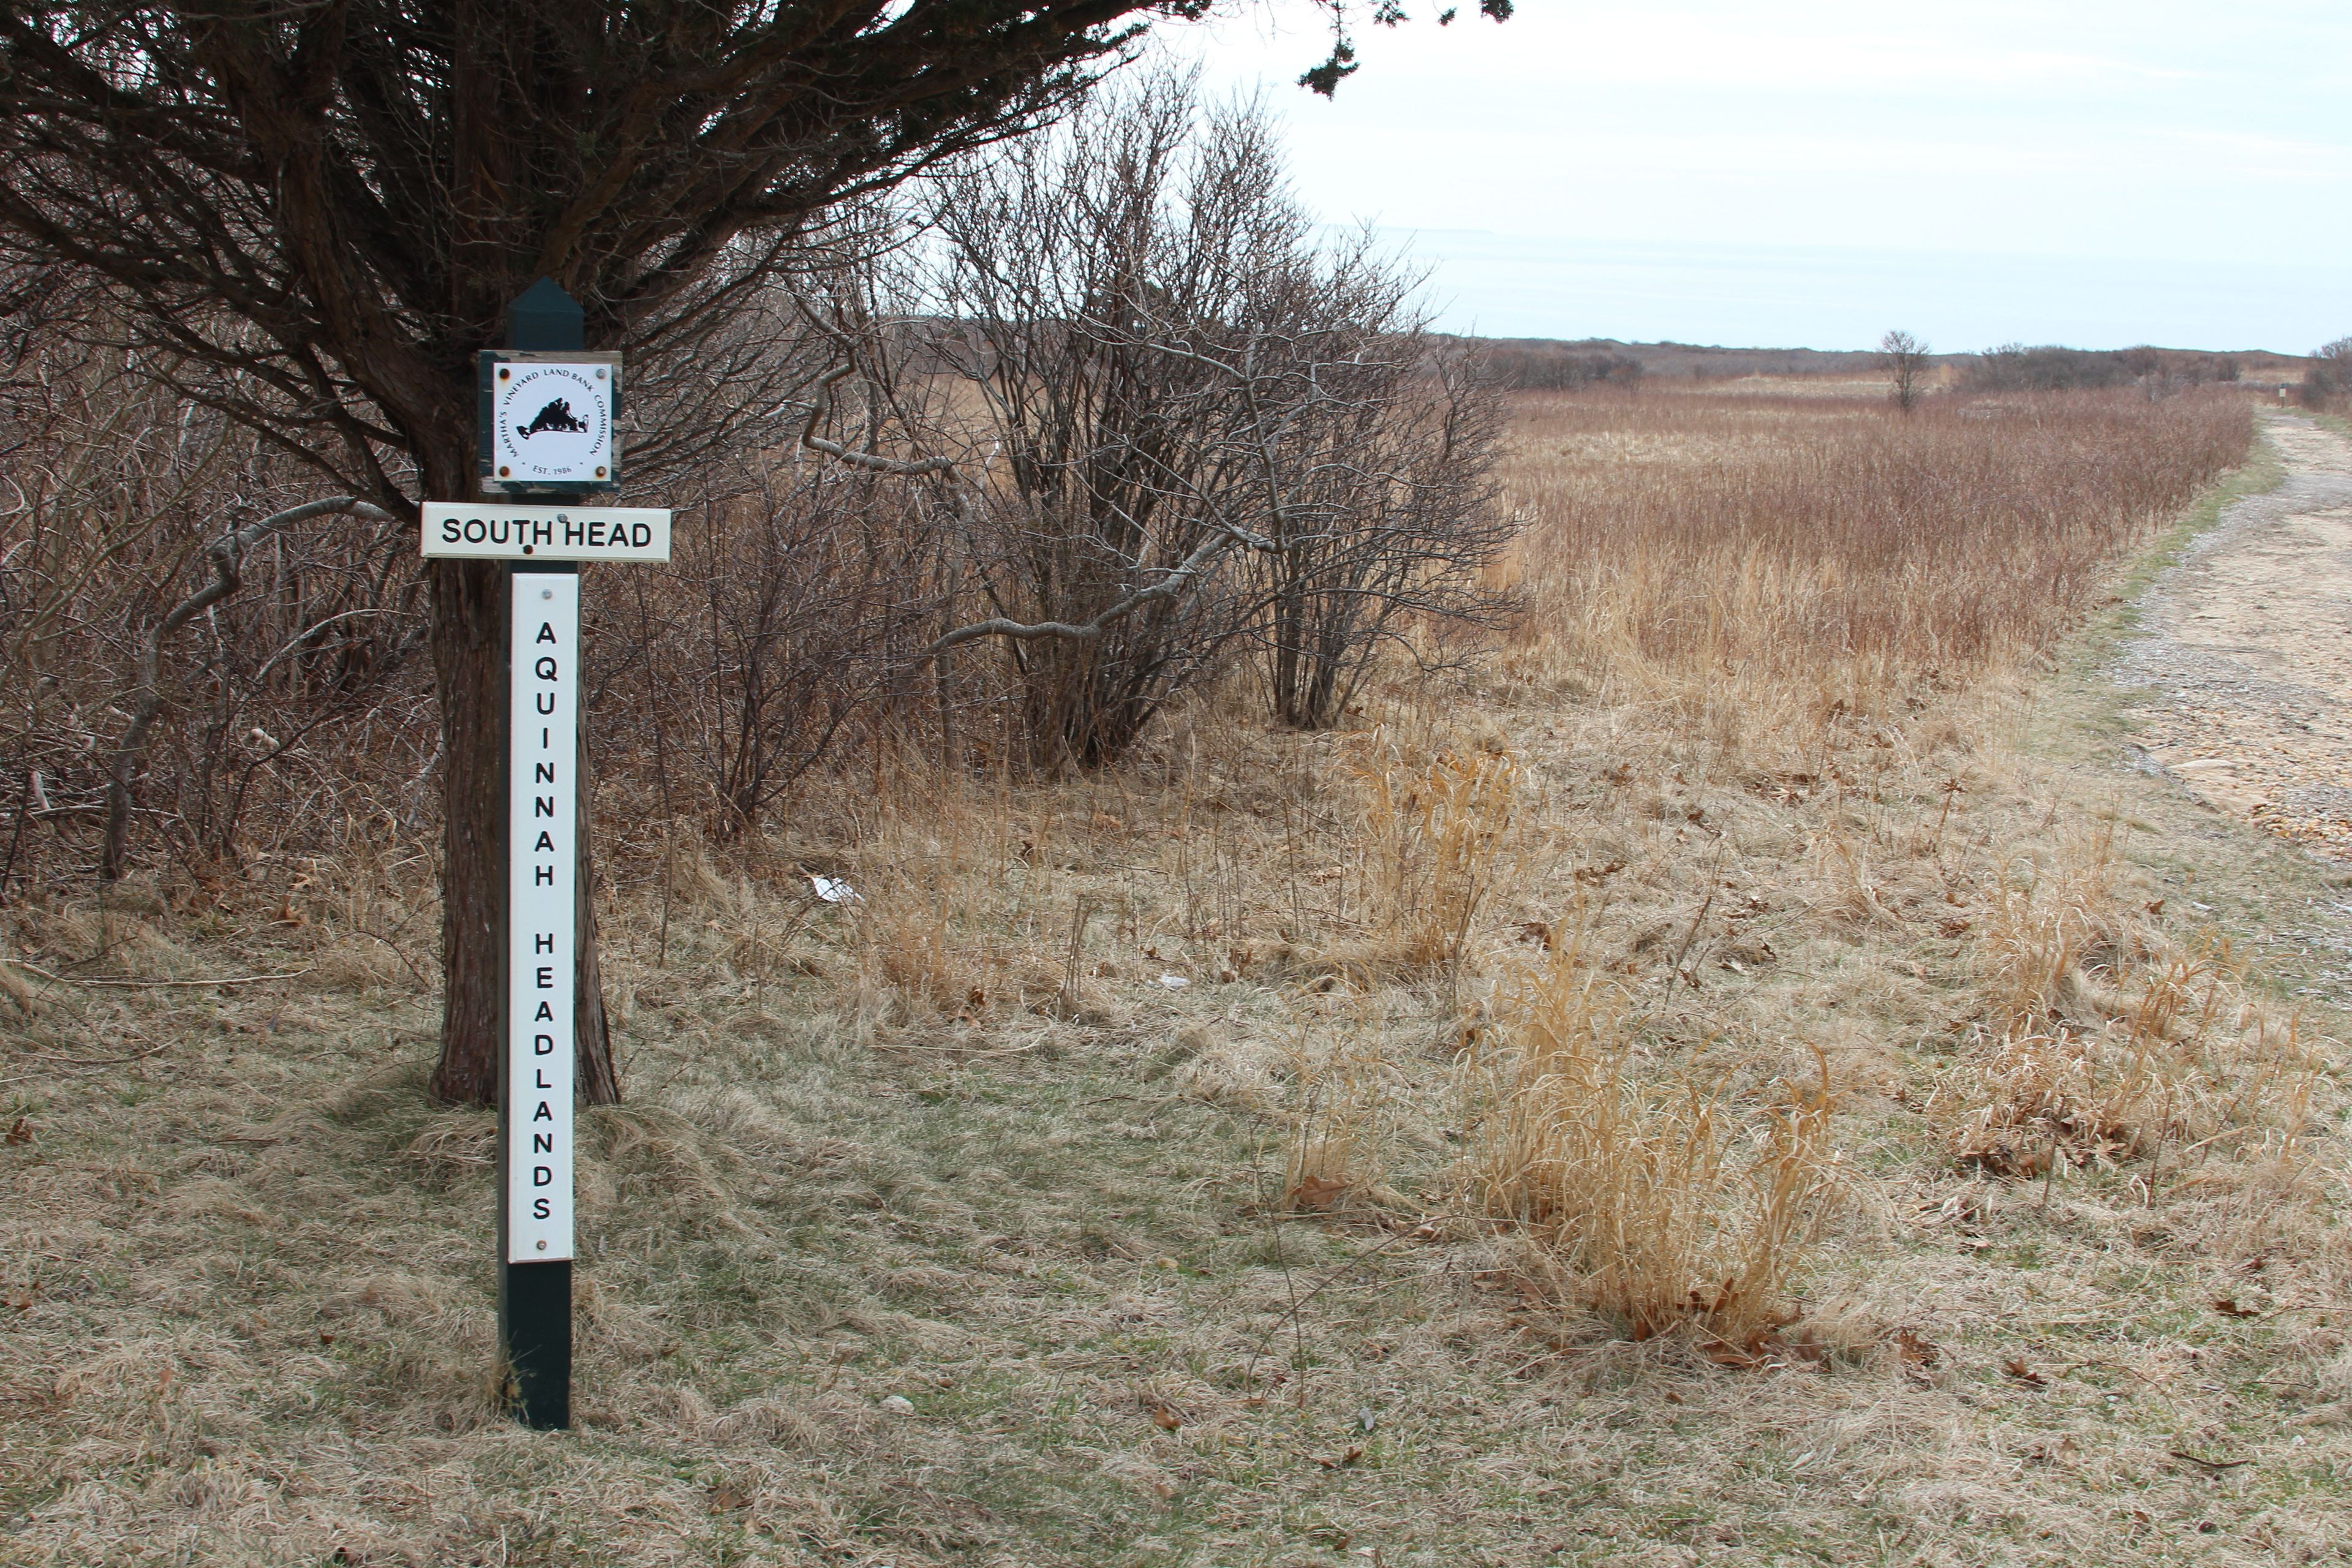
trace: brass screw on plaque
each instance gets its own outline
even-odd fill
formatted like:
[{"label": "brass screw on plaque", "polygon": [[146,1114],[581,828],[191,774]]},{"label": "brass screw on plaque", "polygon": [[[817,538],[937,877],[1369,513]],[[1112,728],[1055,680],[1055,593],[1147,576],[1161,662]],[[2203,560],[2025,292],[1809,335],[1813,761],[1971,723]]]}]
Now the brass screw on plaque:
[{"label": "brass screw on plaque", "polygon": [[499,470],[499,478],[505,478],[509,477],[510,473],[510,468],[502,465]]},{"label": "brass screw on plaque", "polygon": [[598,467],[595,470],[595,476],[598,478],[604,478],[606,474],[606,469],[603,467]]},{"label": "brass screw on plaque", "polygon": [[502,367],[499,372],[499,379],[505,380],[510,378],[510,370]]}]

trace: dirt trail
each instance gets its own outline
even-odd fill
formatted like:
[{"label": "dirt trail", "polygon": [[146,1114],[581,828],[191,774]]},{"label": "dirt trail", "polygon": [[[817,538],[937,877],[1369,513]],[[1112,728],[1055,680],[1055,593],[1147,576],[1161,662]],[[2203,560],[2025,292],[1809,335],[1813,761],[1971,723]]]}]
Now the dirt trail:
[{"label": "dirt trail", "polygon": [[2234,503],[2178,564],[2161,574],[2142,601],[2143,632],[2128,644],[2115,677],[2123,685],[2153,688],[2161,697],[2142,710],[2141,743],[2150,760],[2210,805],[2338,859],[2352,860],[2352,442],[2306,418],[2265,413],[2268,433],[2288,471],[2279,489]]}]

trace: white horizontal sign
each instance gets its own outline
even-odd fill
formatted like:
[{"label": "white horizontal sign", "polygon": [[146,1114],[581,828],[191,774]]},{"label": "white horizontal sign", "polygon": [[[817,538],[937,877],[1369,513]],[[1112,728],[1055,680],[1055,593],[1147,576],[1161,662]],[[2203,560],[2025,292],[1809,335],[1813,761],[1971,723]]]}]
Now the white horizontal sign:
[{"label": "white horizontal sign", "polygon": [[422,552],[425,557],[604,561],[668,561],[671,550],[671,512],[665,509],[472,503],[425,502],[422,507]]}]

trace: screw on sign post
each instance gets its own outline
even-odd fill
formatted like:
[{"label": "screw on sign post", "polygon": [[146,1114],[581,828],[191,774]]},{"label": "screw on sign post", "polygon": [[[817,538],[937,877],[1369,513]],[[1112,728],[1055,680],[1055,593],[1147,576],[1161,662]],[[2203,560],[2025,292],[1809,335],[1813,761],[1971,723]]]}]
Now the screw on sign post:
[{"label": "screw on sign post", "polygon": [[583,309],[551,280],[541,279],[512,305],[507,349],[479,355],[480,490],[516,500],[427,502],[420,509],[424,555],[509,561],[505,634],[509,657],[506,733],[508,889],[501,930],[505,1022],[499,1093],[499,1298],[500,1337],[514,1415],[533,1428],[568,1427],[571,1393],[574,1047],[577,971],[576,876],[580,804],[578,707],[581,671],[580,561],[667,561],[671,514],[666,510],[549,503],[618,489],[621,357],[585,352]]}]

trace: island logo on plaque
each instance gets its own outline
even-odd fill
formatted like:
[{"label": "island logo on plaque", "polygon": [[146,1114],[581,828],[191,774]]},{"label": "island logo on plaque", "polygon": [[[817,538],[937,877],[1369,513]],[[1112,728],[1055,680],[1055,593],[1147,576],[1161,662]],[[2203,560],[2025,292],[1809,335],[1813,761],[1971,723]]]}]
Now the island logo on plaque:
[{"label": "island logo on plaque", "polygon": [[615,421],[619,412],[621,365],[619,356],[572,352],[543,353],[492,351],[480,355],[482,423],[478,479],[483,493],[520,495],[557,490],[569,494],[617,489],[619,483]]}]

